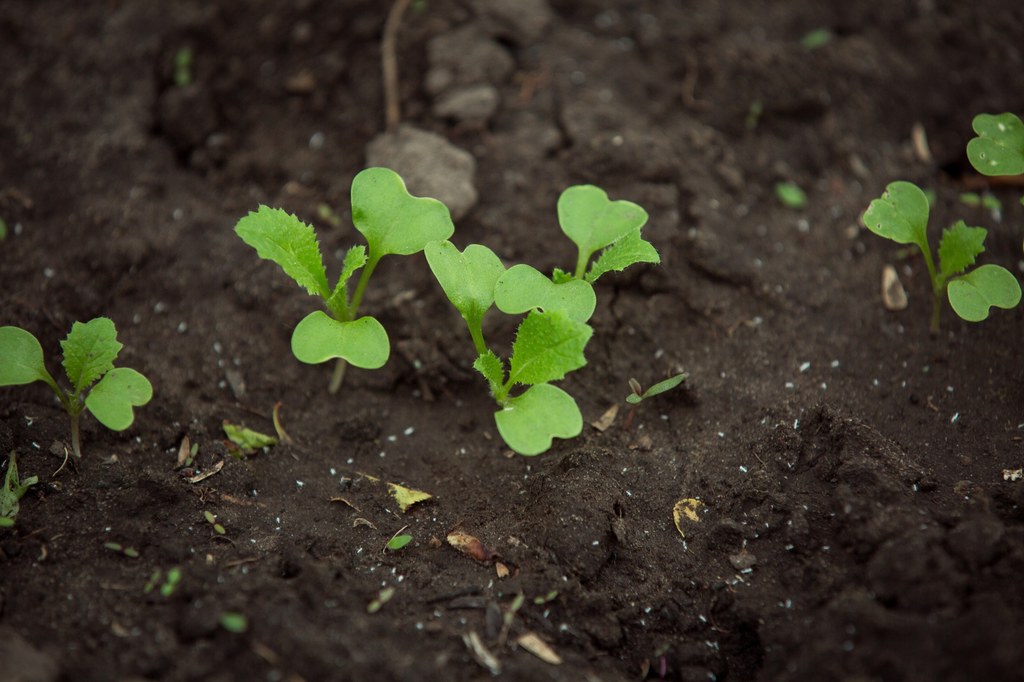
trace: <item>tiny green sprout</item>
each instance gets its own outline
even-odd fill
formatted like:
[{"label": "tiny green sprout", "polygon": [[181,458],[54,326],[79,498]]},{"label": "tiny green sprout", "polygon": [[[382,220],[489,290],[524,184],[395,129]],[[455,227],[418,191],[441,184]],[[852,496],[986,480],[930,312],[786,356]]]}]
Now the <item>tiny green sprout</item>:
[{"label": "tiny green sprout", "polygon": [[[449,238],[455,230],[447,207],[435,199],[411,196],[399,174],[385,168],[367,168],[355,176],[351,189],[352,217],[356,229],[366,238],[367,246],[354,246],[345,253],[339,279],[330,287],[314,229],[286,211],[261,206],[237,223],[235,231],[245,243],[255,248],[260,257],[274,262],[311,295],[320,296],[326,310],[309,313],[295,328],[291,341],[292,352],[301,363],[316,364],[338,359],[329,390],[334,394],[340,389],[347,363],[365,369],[378,369],[388,361],[391,344],[382,325],[373,316],[358,317],[358,311],[370,277],[383,257],[389,255],[412,255],[422,251],[426,243]],[[353,293],[349,295],[348,280],[361,268],[361,273]]]},{"label": "tiny green sprout", "polygon": [[185,87],[192,84],[194,80],[194,51],[190,46],[184,46],[175,53],[174,59],[173,76],[175,85],[179,87]]},{"label": "tiny green sprout", "polygon": [[835,36],[828,28],[817,28],[806,33],[801,39],[800,43],[803,48],[808,51],[814,50],[824,46],[831,42]]},{"label": "tiny green sprout", "polygon": [[1019,117],[1012,113],[1004,113],[999,115],[979,114],[973,119],[972,126],[978,137],[968,141],[967,150],[968,159],[976,170],[983,175],[992,176],[1018,175],[1024,173],[1024,124]]},{"label": "tiny green sprout", "polygon": [[899,181],[888,185],[883,196],[871,202],[863,217],[865,225],[873,232],[900,244],[914,244],[921,250],[932,286],[933,304],[930,329],[933,334],[938,332],[942,299],[945,294],[954,311],[964,320],[972,322],[982,321],[988,317],[990,307],[1011,309],[1021,301],[1021,288],[1013,274],[1001,266],[983,265],[969,272],[967,268],[974,264],[976,257],[983,252],[987,230],[979,227],[969,227],[961,220],[943,232],[938,251],[940,268],[936,267],[927,236],[929,205],[925,193],[912,183]]},{"label": "tiny green sprout", "polygon": [[408,534],[397,534],[390,539],[386,544],[386,548],[391,551],[397,551],[402,549],[408,545],[412,540],[412,535]]},{"label": "tiny green sprout", "polygon": [[103,546],[107,549],[114,552],[133,559],[138,558],[140,555],[136,549],[132,547],[124,547],[121,543],[113,542],[106,542]]},{"label": "tiny green sprout", "polygon": [[775,194],[779,201],[786,207],[797,210],[804,209],[807,205],[807,197],[805,192],[796,184],[789,182],[780,182],[775,184]]},{"label": "tiny green sprout", "polygon": [[19,476],[16,460],[16,455],[13,450],[9,455],[6,474],[4,480],[3,486],[0,490],[0,528],[13,526],[20,507],[20,500],[32,485],[38,483],[38,476],[31,476],[22,480]]},{"label": "tiny green sprout", "polygon": [[0,241],[5,240],[8,234],[8,227],[6,222],[0,217]]},{"label": "tiny green sprout", "polygon": [[165,576],[160,569],[156,569],[151,575],[144,588],[144,593],[148,594],[159,588],[160,595],[167,598],[173,595],[182,578],[182,571],[180,567],[173,567],[168,569]]},{"label": "tiny green sprout", "polygon": [[390,587],[383,588],[373,600],[367,605],[367,613],[372,614],[379,612],[383,606],[391,600],[395,594],[396,591],[394,587],[388,586]]},{"label": "tiny green sprout", "polygon": [[216,515],[209,511],[204,510],[203,513],[204,518],[209,524],[213,526],[213,530],[219,535],[225,535],[227,530],[218,522]]},{"label": "tiny green sprout", "polygon": [[223,612],[219,618],[219,622],[220,626],[229,632],[236,634],[240,634],[246,632],[248,628],[248,618],[243,614],[235,612]]},{"label": "tiny green sprout", "polygon": [[630,394],[626,396],[625,400],[632,406],[622,427],[628,431],[632,424],[639,404],[647,399],[674,389],[682,383],[688,376],[686,373],[680,373],[656,383],[644,391],[638,381],[632,377],[628,381],[631,390]]},{"label": "tiny green sprout", "polygon": [[64,390],[46,369],[42,347],[34,335],[22,328],[10,326],[0,327],[0,353],[6,360],[0,367],[0,386],[22,385],[42,381],[52,389],[70,417],[72,448],[76,457],[81,458],[79,419],[82,412],[88,410],[102,424],[113,431],[124,431],[134,422],[133,408],[147,404],[152,399],[152,385],[142,374],[133,369],[113,366],[123,345],[117,341],[117,333],[113,321],[101,316],[86,323],[75,322],[69,334],[61,343],[64,354],[62,363],[71,386],[70,390]]},{"label": "tiny green sprout", "polygon": [[760,100],[754,100],[750,102],[745,120],[745,125],[746,129],[752,132],[756,130],[764,113],[764,103]]}]

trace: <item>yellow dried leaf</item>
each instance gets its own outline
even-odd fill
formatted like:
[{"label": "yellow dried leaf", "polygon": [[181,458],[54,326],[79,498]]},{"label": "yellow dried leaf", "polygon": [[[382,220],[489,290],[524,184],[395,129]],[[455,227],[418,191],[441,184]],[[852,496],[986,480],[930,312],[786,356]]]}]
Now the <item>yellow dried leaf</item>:
[{"label": "yellow dried leaf", "polygon": [[675,526],[682,537],[686,538],[682,526],[682,522],[684,517],[690,521],[696,523],[700,521],[697,511],[703,503],[694,498],[683,498],[676,502],[673,509],[673,515]]},{"label": "yellow dried leaf", "polygon": [[398,503],[402,512],[405,513],[413,505],[427,500],[432,499],[432,495],[425,492],[409,488],[393,483],[388,482],[387,485],[390,493]]},{"label": "yellow dried leaf", "polygon": [[600,418],[591,424],[594,428],[601,432],[606,431],[614,422],[620,407],[618,403],[614,403],[609,409],[604,412]]},{"label": "yellow dried leaf", "polygon": [[516,639],[517,644],[543,661],[552,665],[560,665],[562,661],[561,657],[545,642],[536,634],[529,632]]}]

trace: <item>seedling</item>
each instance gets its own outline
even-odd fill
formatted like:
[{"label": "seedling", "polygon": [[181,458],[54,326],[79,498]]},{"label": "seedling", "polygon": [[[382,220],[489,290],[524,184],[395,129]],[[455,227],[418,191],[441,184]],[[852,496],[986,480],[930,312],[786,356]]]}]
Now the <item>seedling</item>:
[{"label": "seedling", "polygon": [[638,381],[634,378],[630,378],[628,382],[632,392],[624,398],[632,407],[625,421],[623,428],[627,430],[630,428],[639,404],[647,399],[674,389],[682,383],[688,376],[686,373],[680,373],[653,385],[644,391]]},{"label": "seedling", "polygon": [[797,210],[805,208],[808,200],[806,194],[798,185],[788,182],[780,182],[775,185],[775,195],[784,206]]},{"label": "seedling", "polygon": [[[433,242],[424,249],[427,260],[442,289],[466,322],[477,353],[474,366],[488,381],[491,393],[501,409],[494,414],[499,434],[514,451],[524,455],[537,455],[550,449],[553,438],[573,438],[582,431],[582,415],[573,397],[551,383],[586,364],[583,351],[593,332],[587,323],[597,304],[592,284],[605,273],[622,270],[636,263],[660,263],[658,251],[640,235],[648,217],[642,207],[627,201],[611,201],[602,189],[592,186],[574,186],[561,193],[557,208],[561,230],[578,246],[576,269],[571,273],[556,269],[550,279],[529,265],[519,264],[506,270],[498,257],[486,246],[471,244],[462,253],[448,241]],[[511,355],[507,363],[488,347],[482,332],[482,320],[492,305],[509,315],[527,314],[518,327]],[[527,388],[516,396],[511,393],[521,385]]]},{"label": "seedling", "polygon": [[38,482],[38,476],[31,476],[23,480],[19,478],[15,454],[12,450],[9,456],[7,469],[3,486],[0,490],[0,528],[8,528],[13,526],[20,507],[20,500],[31,486]]},{"label": "seedling", "polygon": [[[385,255],[411,255],[422,251],[426,243],[449,238],[455,229],[448,210],[439,200],[411,196],[397,173],[385,168],[370,168],[362,171],[354,178],[351,189],[353,223],[366,239],[367,246],[357,245],[346,251],[339,278],[333,287],[329,286],[319,244],[313,228],[285,211],[262,206],[239,221],[235,229],[240,238],[255,249],[260,257],[274,262],[311,295],[320,296],[327,312],[315,310],[295,326],[291,341],[292,353],[302,362],[316,364],[338,359],[329,390],[334,394],[340,389],[347,363],[365,369],[378,369],[386,363],[390,350],[389,338],[382,325],[372,316],[357,317],[369,278]],[[353,294],[349,296],[348,281],[361,268],[361,273]]]},{"label": "seedling", "polygon": [[966,272],[984,250],[984,242],[987,232],[984,228],[968,226],[961,220],[943,232],[938,251],[940,268],[936,268],[927,237],[929,206],[926,196],[915,184],[900,181],[889,184],[881,198],[872,201],[864,216],[864,223],[872,232],[901,244],[914,244],[921,250],[932,283],[933,303],[930,329],[933,334],[938,332],[943,295],[947,296],[953,310],[964,320],[975,322],[986,319],[992,306],[1007,309],[1015,307],[1021,300],[1021,288],[1014,275],[1001,266],[988,264]]},{"label": "seedling", "polygon": [[1018,175],[1024,173],[1024,124],[1019,117],[1011,113],[1004,113],[999,115],[979,114],[973,119],[972,126],[978,137],[970,140],[967,146],[967,154],[970,162],[978,172],[988,176],[999,176]]},{"label": "seedling", "polygon": [[403,532],[408,528],[408,525],[402,528],[393,535],[388,541],[382,551],[383,552],[390,551],[394,552],[400,550],[409,544],[413,539],[411,534],[407,534]]},{"label": "seedling", "polygon": [[161,595],[166,598],[172,596],[180,582],[182,577],[182,570],[178,567],[173,567],[168,569],[165,576],[162,571],[158,569],[153,572],[149,580],[144,587],[144,593],[148,594],[157,589]]},{"label": "seedling", "polygon": [[52,389],[70,417],[72,446],[75,457],[81,458],[79,426],[80,415],[87,409],[102,424],[113,431],[124,431],[134,422],[133,408],[147,404],[152,399],[152,385],[142,374],[133,369],[113,366],[123,345],[117,341],[116,329],[111,319],[100,317],[85,323],[75,322],[69,334],[61,344],[64,353],[63,366],[72,389],[65,391],[46,370],[42,348],[36,337],[26,330],[12,326],[0,327],[0,355],[7,360],[0,365],[0,386],[21,385],[42,381]]},{"label": "seedling", "polygon": [[209,511],[203,511],[203,517],[213,528],[216,534],[221,535],[226,535],[226,530],[217,520],[217,516]]},{"label": "seedling", "polygon": [[140,554],[134,547],[124,547],[121,543],[113,542],[107,542],[103,546],[107,549],[116,553],[121,554],[126,557],[134,559],[139,558]]},{"label": "seedling", "polygon": [[219,622],[220,626],[229,632],[239,634],[246,632],[248,628],[248,622],[247,617],[243,614],[235,612],[223,612],[219,618]]}]

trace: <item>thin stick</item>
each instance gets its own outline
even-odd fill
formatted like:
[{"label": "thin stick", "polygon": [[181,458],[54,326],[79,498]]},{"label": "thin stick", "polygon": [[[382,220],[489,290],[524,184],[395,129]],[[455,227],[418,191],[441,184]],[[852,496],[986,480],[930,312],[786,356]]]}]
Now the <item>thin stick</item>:
[{"label": "thin stick", "polygon": [[383,72],[387,130],[393,133],[400,121],[400,102],[397,59],[396,52],[397,32],[403,15],[412,0],[396,0],[388,14],[384,28],[382,39],[382,68]]}]

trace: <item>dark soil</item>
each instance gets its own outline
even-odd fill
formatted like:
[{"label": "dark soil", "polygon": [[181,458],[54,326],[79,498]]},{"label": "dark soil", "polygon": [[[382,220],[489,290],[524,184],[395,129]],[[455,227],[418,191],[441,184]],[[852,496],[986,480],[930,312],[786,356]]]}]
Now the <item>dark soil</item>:
[{"label": "dark soil", "polygon": [[[407,12],[399,36],[403,119],[474,154],[479,203],[457,223],[455,243],[484,242],[510,262],[569,267],[575,254],[556,226],[555,200],[569,184],[592,183],[646,207],[663,264],[602,278],[587,366],[563,383],[592,422],[626,395],[630,376],[647,385],[681,368],[690,373],[686,387],[642,405],[627,431],[625,406],[607,432],[592,428],[535,459],[511,454],[501,444],[466,331],[420,258],[384,260],[365,302],[393,337],[393,359],[379,372],[351,370],[341,396],[326,395],[329,367],[300,365],[289,353],[290,330],[316,303],[233,235],[235,221],[260,203],[284,207],[319,225],[332,274],[342,249],[358,240],[347,213],[348,187],[385,120],[378,45],[388,7],[379,2],[72,2],[7,0],[0,7],[0,211],[10,233],[0,244],[0,320],[36,333],[56,374],[61,341],[73,321],[111,316],[125,345],[119,361],[149,376],[156,394],[126,433],[111,433],[86,417],[82,462],[64,465],[68,421],[43,384],[0,390],[0,447],[40,481],[23,500],[15,529],[0,532],[0,680],[476,680],[490,677],[463,639],[475,632],[510,680],[1007,680],[1024,678],[1024,483],[1002,479],[1024,461],[1024,307],[969,325],[945,310],[941,335],[928,336],[929,294],[922,262],[858,227],[859,215],[888,182],[906,178],[936,191],[933,232],[961,217],[991,229],[984,259],[1019,272],[1024,223],[1019,189],[997,189],[1003,220],[957,201],[976,181],[963,154],[975,113],[1024,112],[1024,4],[1007,0],[666,2],[525,2],[432,0]],[[490,79],[501,98],[493,118],[459,123],[435,114],[427,79],[432,39],[487,42],[495,69],[466,60],[461,77]],[[239,460],[224,446],[224,419],[270,433],[276,402],[294,442]],[[509,577],[454,550],[444,539],[457,526],[498,553]],[[901,314],[885,311],[878,291],[884,265],[897,265],[911,301]],[[430,492],[435,498],[404,513],[368,475]],[[777,181],[794,181],[809,192],[806,210],[786,209],[773,195]],[[169,598],[143,589],[154,573],[176,567],[184,578]],[[530,631],[549,643],[563,663],[546,663],[515,643]],[[194,83],[175,84],[173,58],[185,46],[195,50]],[[699,520],[674,527],[673,506],[684,497],[701,500]],[[174,469],[184,437],[199,446],[196,469]],[[833,32],[831,43],[807,51],[799,39],[821,26]],[[217,624],[225,611],[245,614],[248,631],[233,634]],[[414,540],[402,551],[381,553],[388,538],[406,525]],[[513,325],[495,315],[488,334],[508,346]],[[927,133],[931,159],[916,152],[910,133],[917,123]],[[526,601],[502,634],[501,619],[519,593]],[[323,203],[343,218],[335,229],[317,214]],[[223,470],[197,484],[187,478],[222,461]],[[374,614],[367,607],[385,587],[395,595]],[[109,541],[138,549],[134,559],[103,547]],[[202,512],[214,513],[227,532],[217,535]]]}]

